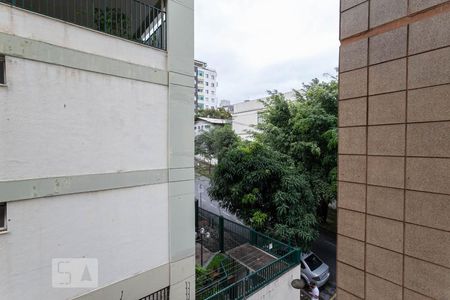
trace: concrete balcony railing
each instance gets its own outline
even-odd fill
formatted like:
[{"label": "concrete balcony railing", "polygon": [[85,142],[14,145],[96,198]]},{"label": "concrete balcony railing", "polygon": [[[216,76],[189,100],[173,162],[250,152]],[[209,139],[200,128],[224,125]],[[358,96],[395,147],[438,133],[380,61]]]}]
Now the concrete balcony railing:
[{"label": "concrete balcony railing", "polygon": [[163,50],[167,50],[167,37],[166,14],[163,0],[63,0],[0,0],[0,2],[81,26],[153,47]]}]

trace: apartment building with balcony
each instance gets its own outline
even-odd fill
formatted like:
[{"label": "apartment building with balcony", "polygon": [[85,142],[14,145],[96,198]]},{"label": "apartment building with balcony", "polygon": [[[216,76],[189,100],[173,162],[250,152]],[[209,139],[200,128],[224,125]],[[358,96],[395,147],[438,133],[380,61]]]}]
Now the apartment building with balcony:
[{"label": "apartment building with balcony", "polygon": [[363,1],[341,0],[340,63],[339,138],[337,272],[338,300],[352,299],[450,299],[450,35],[450,0],[377,0]]},{"label": "apartment building with balcony", "polygon": [[219,108],[219,101],[217,95],[218,80],[217,77],[217,71],[209,67],[207,63],[201,61],[195,60],[194,64],[195,80],[195,109],[204,109]]},{"label": "apartment building with balcony", "polygon": [[[193,61],[193,0],[100,0],[75,1],[1,0],[0,8],[0,299],[154,299],[194,299],[195,289],[193,134],[192,94],[194,90]],[[89,287],[75,288],[55,286],[52,260],[61,258],[70,261],[76,259],[95,259],[98,263],[98,284]],[[90,281],[95,271],[80,279],[69,269],[57,269],[58,275],[66,276],[68,286],[76,280]]]}]

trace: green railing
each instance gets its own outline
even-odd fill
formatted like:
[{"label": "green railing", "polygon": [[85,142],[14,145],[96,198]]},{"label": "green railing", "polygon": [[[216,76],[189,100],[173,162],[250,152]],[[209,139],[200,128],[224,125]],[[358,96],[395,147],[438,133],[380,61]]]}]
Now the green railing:
[{"label": "green railing", "polygon": [[242,278],[230,277],[230,272],[223,276],[218,280],[210,283],[209,286],[204,286],[196,291],[196,299],[215,300],[226,300],[241,299],[253,293],[294,267],[300,263],[300,249],[291,246],[256,231],[251,228],[224,218],[215,214],[197,207],[196,210],[198,214],[196,218],[197,222],[197,229],[204,228],[211,234],[211,238],[205,242],[205,248],[212,247],[214,252],[220,251],[225,253],[233,249],[242,245],[247,244],[254,246],[273,256],[275,260]]},{"label": "green railing", "polygon": [[232,221],[227,219],[223,219],[224,231],[224,251],[227,251],[231,249],[239,246],[246,243],[249,243],[254,246],[259,248],[264,251],[276,257],[282,257],[290,252],[295,249],[295,248],[284,243],[259,232],[258,232],[253,229],[238,223]]},{"label": "green railing", "polygon": [[235,282],[249,274],[248,269],[232,258],[227,255],[227,260],[222,261],[219,269],[212,271],[218,273],[216,278],[212,281],[208,281],[207,277],[211,275],[210,273],[205,274],[200,278],[196,278],[196,300],[203,300],[215,295],[219,292]]},{"label": "green railing", "polygon": [[264,267],[252,273],[235,283],[230,285],[217,293],[205,299],[208,300],[226,300],[243,299],[254,293],[299,264],[300,254],[300,250],[296,249]]},{"label": "green railing", "polygon": [[130,40],[164,50],[166,50],[167,38],[166,13],[160,8],[150,5],[149,0],[0,0],[1,2],[78,25]]}]

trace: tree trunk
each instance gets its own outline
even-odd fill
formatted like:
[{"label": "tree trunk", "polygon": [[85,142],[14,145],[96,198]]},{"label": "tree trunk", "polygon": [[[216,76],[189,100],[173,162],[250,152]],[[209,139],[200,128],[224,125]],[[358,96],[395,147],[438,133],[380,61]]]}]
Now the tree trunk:
[{"label": "tree trunk", "polygon": [[211,171],[212,159],[210,159],[209,164],[209,175],[211,175]]}]

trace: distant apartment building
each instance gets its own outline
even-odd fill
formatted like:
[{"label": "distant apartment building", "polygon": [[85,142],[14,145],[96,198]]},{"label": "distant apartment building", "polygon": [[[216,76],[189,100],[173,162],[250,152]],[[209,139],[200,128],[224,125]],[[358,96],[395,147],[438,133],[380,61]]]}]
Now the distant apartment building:
[{"label": "distant apartment building", "polygon": [[231,102],[228,100],[221,100],[219,106],[220,107],[227,107],[231,105]]},{"label": "distant apartment building", "polygon": [[8,1],[2,0],[0,6],[0,299],[59,299],[194,299],[195,289],[193,131],[192,95],[194,90],[193,61],[193,32],[194,0],[54,1],[33,0]]},{"label": "distant apartment building", "polygon": [[195,136],[199,135],[205,132],[208,132],[217,127],[222,127],[226,125],[231,123],[231,120],[225,119],[208,118],[204,117],[197,117],[194,124],[194,128]]},{"label": "distant apartment building", "polygon": [[239,103],[233,105],[232,122],[232,127],[234,131],[237,135],[243,139],[248,140],[252,138],[252,135],[261,120],[260,115],[265,109],[264,105],[262,101],[258,99],[259,100],[249,100]]},{"label": "distant apartment building", "polygon": [[219,108],[223,108],[225,110],[229,112],[232,112],[233,110],[233,104],[232,106],[231,101],[227,100],[221,100],[219,106]]},{"label": "distant apartment building", "polygon": [[206,62],[195,60],[194,64],[195,78],[195,97],[194,97],[196,109],[206,109],[215,108],[219,107],[219,103],[217,95],[217,89],[218,85],[217,72],[213,69],[209,68]]},{"label": "distant apartment building", "polygon": [[[265,107],[263,103],[268,97],[258,99],[254,100],[247,100],[243,102],[237,103],[233,105],[232,114],[232,127],[236,134],[242,138],[248,140],[252,138],[252,136],[256,129],[256,126],[262,121],[261,114],[264,111]],[[283,94],[286,99],[292,101],[296,99],[295,92],[291,91]]]},{"label": "distant apartment building", "polygon": [[406,300],[431,299],[450,299],[450,43],[450,1],[397,0],[393,1],[363,1],[341,0],[340,63],[339,138],[337,272],[338,299],[402,299]]}]

